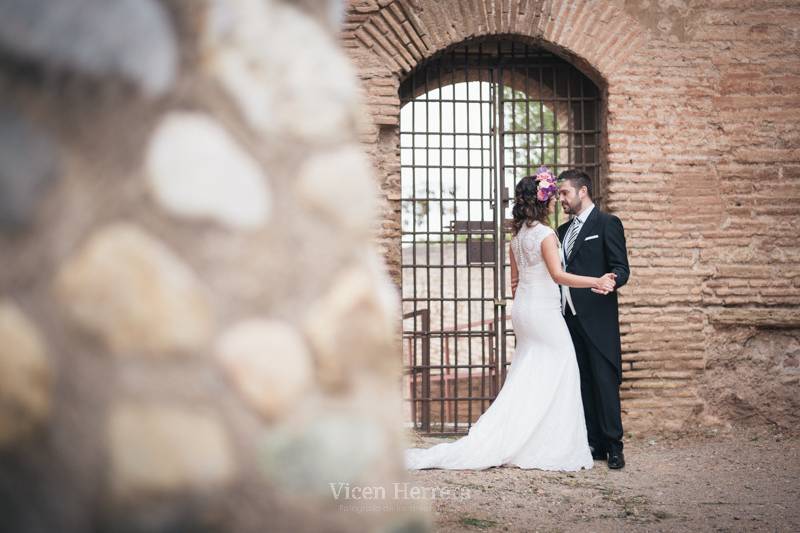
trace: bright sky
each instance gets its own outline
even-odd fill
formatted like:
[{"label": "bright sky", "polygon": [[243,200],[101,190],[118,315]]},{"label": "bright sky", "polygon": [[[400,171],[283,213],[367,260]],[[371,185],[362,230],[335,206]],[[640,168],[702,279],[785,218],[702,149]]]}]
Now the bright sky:
[{"label": "bright sky", "polygon": [[[492,191],[493,143],[491,128],[494,121],[491,86],[489,82],[465,82],[434,89],[418,98],[401,108],[401,148],[402,198],[411,198],[416,190],[416,198],[446,198],[445,202],[434,201],[416,204],[418,230],[435,231],[446,230],[452,220],[491,221],[494,216],[488,200],[494,196]],[[402,226],[404,231],[410,231],[413,220],[411,201],[403,202]],[[517,178],[512,168],[505,168],[505,183],[511,196]],[[520,146],[529,138],[524,134],[507,136]],[[515,150],[505,147],[506,165],[512,164]],[[519,148],[517,155],[527,162],[528,153]],[[510,205],[505,218],[511,218]],[[538,106],[531,106],[531,112]],[[427,165],[437,168],[423,168]]]},{"label": "bright sky", "polygon": [[[424,101],[425,94],[401,108],[401,136],[402,198],[410,198],[415,189],[418,197],[451,198],[455,195],[456,200],[445,202],[443,212],[439,202],[430,202],[430,230],[438,232],[443,224],[446,229],[455,212],[460,219],[481,220],[492,220],[492,213],[487,201],[481,201],[491,197],[491,169],[482,167],[491,167],[491,138],[492,107],[489,103],[491,96],[489,82],[462,82],[441,88],[441,99],[446,102]],[[410,230],[412,221],[409,201],[403,214],[403,230]],[[440,89],[435,89],[426,94],[429,99],[440,100]],[[444,168],[410,168],[409,165],[440,165]],[[427,177],[429,195],[425,195]],[[423,218],[423,229],[428,229]],[[424,207],[418,204],[418,213]],[[411,131],[420,132],[416,134],[404,133]],[[469,197],[477,200],[466,201]]]}]

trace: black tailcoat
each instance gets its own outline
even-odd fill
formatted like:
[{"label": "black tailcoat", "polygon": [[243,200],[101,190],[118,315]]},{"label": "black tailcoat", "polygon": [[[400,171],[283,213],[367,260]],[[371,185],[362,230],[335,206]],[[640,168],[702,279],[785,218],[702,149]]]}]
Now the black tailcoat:
[{"label": "black tailcoat", "polygon": [[[595,205],[582,227],[573,246],[570,256],[566,258],[566,272],[584,276],[600,277],[610,272],[617,274],[615,291],[605,295],[595,293],[588,289],[570,288],[570,295],[580,323],[596,347],[617,371],[617,379],[621,383],[621,348],[617,290],[626,284],[630,273],[623,225],[618,217],[602,211]],[[562,243],[570,223],[558,227],[558,236]],[[572,314],[568,307],[566,312]]]}]

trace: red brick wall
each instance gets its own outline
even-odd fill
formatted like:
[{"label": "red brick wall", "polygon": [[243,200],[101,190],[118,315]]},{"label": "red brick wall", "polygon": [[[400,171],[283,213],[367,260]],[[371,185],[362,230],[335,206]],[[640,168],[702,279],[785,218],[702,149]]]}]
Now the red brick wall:
[{"label": "red brick wall", "polygon": [[[621,290],[624,374],[622,397],[626,429],[674,428],[714,421],[764,420],[786,427],[797,426],[799,373],[796,363],[800,350],[800,242],[798,238],[800,187],[800,65],[799,51],[800,3],[762,0],[692,2],[692,8],[662,7],[659,2],[480,0],[350,0],[342,41],[360,72],[369,112],[362,124],[361,139],[370,151],[381,181],[383,221],[378,235],[394,278],[399,281],[399,80],[417,64],[437,51],[476,35],[513,34],[535,40],[579,67],[605,90],[607,147],[604,181],[609,209],[621,217],[626,228],[632,272],[630,283]],[[779,390],[775,401],[759,402],[760,392]]]}]

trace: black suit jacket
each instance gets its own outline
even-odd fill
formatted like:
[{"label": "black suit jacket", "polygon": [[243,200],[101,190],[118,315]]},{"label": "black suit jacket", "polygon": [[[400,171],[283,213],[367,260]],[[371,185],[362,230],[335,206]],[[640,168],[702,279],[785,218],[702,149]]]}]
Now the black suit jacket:
[{"label": "black suit jacket", "polygon": [[[623,225],[618,217],[602,211],[596,204],[577,236],[570,255],[566,260],[566,272],[578,275],[598,277],[610,272],[617,274],[615,291],[606,295],[597,294],[588,289],[570,288],[570,295],[580,323],[588,334],[597,348],[616,368],[619,381],[621,381],[621,348],[617,290],[627,283],[630,273]],[[565,235],[570,223],[568,222],[558,228],[559,239],[563,242]],[[597,234],[597,238],[586,239]],[[571,313],[568,305],[566,312]]]}]

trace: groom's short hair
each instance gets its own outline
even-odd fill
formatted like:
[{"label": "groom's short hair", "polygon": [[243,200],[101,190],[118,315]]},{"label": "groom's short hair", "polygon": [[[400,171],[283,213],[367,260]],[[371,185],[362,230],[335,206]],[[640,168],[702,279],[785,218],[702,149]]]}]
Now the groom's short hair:
[{"label": "groom's short hair", "polygon": [[586,172],[578,169],[568,169],[559,174],[558,179],[560,181],[569,181],[574,188],[579,191],[584,185],[587,189],[587,194],[591,200],[593,198],[592,189],[592,183],[590,178]]}]

